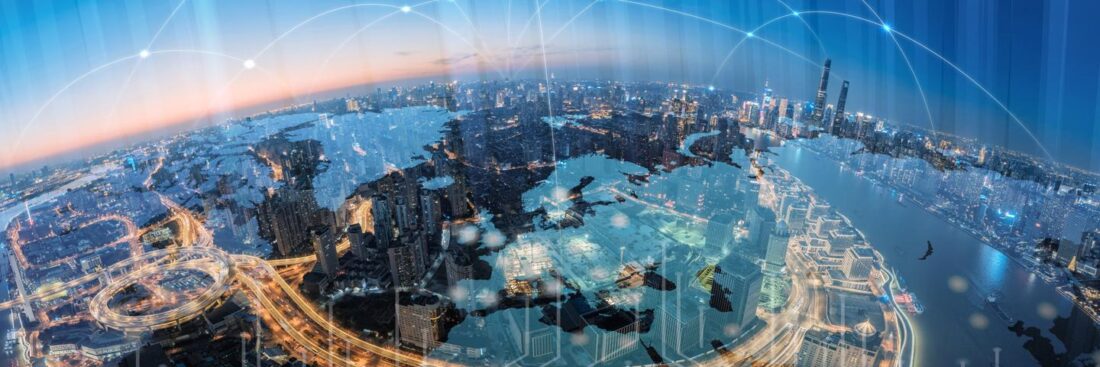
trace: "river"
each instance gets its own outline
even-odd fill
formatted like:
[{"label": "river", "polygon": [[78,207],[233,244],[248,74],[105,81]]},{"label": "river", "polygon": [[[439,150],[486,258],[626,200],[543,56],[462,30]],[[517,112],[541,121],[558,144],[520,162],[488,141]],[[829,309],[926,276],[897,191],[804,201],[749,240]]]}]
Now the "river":
[{"label": "river", "polygon": [[[1000,252],[960,229],[913,204],[899,202],[894,190],[863,178],[834,160],[822,156],[796,143],[771,149],[778,154],[771,157],[772,162],[793,174],[852,221],[904,280],[925,306],[925,312],[912,318],[917,340],[918,364],[924,366],[959,366],[962,360],[969,366],[994,366],[996,348],[1000,348],[1000,366],[1035,365],[1039,362],[1023,347],[1026,340],[1008,329],[1009,324],[986,303],[985,296],[994,291],[1002,292],[999,304],[1010,317],[1041,329],[1044,336],[1051,337],[1052,311],[1063,317],[1070,315],[1073,305],[1048,284]],[[935,245],[935,254],[925,262],[916,259],[924,253],[926,239]],[[1058,352],[1064,348],[1056,341]]]}]

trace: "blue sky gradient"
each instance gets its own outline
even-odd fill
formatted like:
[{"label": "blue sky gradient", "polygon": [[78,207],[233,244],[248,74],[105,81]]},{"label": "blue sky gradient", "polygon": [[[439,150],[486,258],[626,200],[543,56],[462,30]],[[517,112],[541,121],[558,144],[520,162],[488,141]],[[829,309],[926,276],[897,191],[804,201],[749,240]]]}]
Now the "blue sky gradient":
[{"label": "blue sky gradient", "polygon": [[[831,56],[835,79],[830,85],[830,101],[834,101],[842,78],[852,82],[848,108],[919,126],[930,126],[914,73],[927,99],[933,125],[940,131],[977,138],[987,143],[1042,155],[1025,126],[1056,160],[1092,170],[1100,170],[1100,50],[1095,46],[1100,2],[1085,0],[866,1],[766,0],[695,1],[610,0],[393,2],[389,1],[224,1],[202,0],[131,1],[109,0],[28,1],[4,0],[0,2],[0,167],[8,167],[150,131],[193,127],[256,111],[252,106],[279,101],[309,101],[326,91],[369,83],[393,83],[402,79],[427,77],[464,80],[536,77],[542,74],[541,42],[545,40],[549,67],[556,77],[670,81],[709,84],[730,91],[759,91],[766,79],[779,95],[812,100],[821,61]],[[952,62],[986,91],[932,53]],[[892,34],[876,24],[880,18],[898,33]],[[756,30],[731,54],[748,30]],[[899,45],[913,67],[912,73],[898,49]],[[254,60],[255,69],[244,68],[244,60]],[[1015,114],[1019,125],[996,101]]]}]

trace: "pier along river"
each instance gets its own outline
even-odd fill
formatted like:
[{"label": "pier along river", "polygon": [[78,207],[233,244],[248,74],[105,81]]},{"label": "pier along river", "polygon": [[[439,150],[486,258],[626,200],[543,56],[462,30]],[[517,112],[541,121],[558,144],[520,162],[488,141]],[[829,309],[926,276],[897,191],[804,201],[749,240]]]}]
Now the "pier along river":
[{"label": "pier along river", "polygon": [[[909,202],[900,202],[894,190],[864,178],[832,159],[820,155],[796,142],[782,147],[771,147],[775,155],[768,155],[772,163],[788,171],[809,186],[837,210],[850,218],[854,226],[863,232],[867,239],[885,258],[887,265],[893,267],[925,306],[925,313],[912,317],[916,339],[917,364],[924,366],[959,366],[962,360],[969,366],[1010,366],[1041,365],[1024,346],[1029,339],[1008,329],[1017,320],[1042,330],[1042,335],[1054,341],[1056,352],[1061,353],[1066,350],[1049,331],[1054,324],[1049,310],[1056,310],[1059,317],[1069,317],[1074,306],[1050,285],[1002,253],[948,222]],[[1097,331],[1089,318],[1070,319],[1076,327],[1084,328],[1094,341]],[[1012,321],[1006,320],[985,299],[991,292],[999,292],[998,304]],[[925,261],[916,260],[924,253],[926,240],[935,244],[935,254]],[[1040,309],[1047,310],[1045,318]]]}]

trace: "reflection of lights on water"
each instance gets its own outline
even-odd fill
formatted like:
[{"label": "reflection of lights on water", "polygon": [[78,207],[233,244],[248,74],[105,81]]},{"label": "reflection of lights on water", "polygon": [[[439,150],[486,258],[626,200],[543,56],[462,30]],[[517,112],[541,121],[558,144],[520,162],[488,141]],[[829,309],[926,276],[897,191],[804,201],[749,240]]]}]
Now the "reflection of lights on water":
[{"label": "reflection of lights on water", "polygon": [[1041,302],[1037,308],[1037,312],[1039,316],[1045,319],[1052,320],[1058,316],[1058,312],[1055,306],[1047,302]]},{"label": "reflection of lights on water", "polygon": [[448,294],[450,298],[451,298],[457,302],[462,302],[466,301],[469,292],[466,287],[456,285],[452,287],[448,290]]},{"label": "reflection of lights on water", "polygon": [[972,327],[979,330],[987,328],[989,324],[988,318],[984,314],[978,313],[973,313],[969,318],[969,322]]},{"label": "reflection of lights on water", "polygon": [[569,199],[569,190],[560,186],[558,186],[553,188],[551,193],[551,197],[554,202],[561,202],[565,201]]},{"label": "reflection of lights on water", "polygon": [[608,270],[602,267],[594,267],[592,270],[590,275],[591,275],[594,280],[601,280],[606,279],[609,275],[609,274]]},{"label": "reflection of lights on water", "polygon": [[467,244],[471,244],[477,241],[479,236],[478,230],[476,226],[471,225],[467,225],[462,227],[459,231],[459,237],[458,239],[459,243],[466,245]]},{"label": "reflection of lights on water", "polygon": [[547,211],[547,219],[551,222],[557,222],[563,219],[566,215],[566,211],[559,209],[553,209]]},{"label": "reflection of lights on water", "polygon": [[629,217],[622,213],[617,213],[611,217],[611,225],[616,228],[621,228],[619,229],[626,228],[629,224]]},{"label": "reflection of lights on water", "polygon": [[955,275],[948,278],[948,285],[951,290],[956,293],[965,293],[969,288],[969,282],[964,278],[960,276]]},{"label": "reflection of lights on water", "polygon": [[732,337],[738,334],[738,333],[740,329],[739,325],[735,324],[727,324],[723,329],[723,333],[728,337]]},{"label": "reflection of lights on water", "polygon": [[484,307],[495,306],[499,301],[499,296],[494,292],[490,291],[486,289],[481,289],[476,297],[477,301]]},{"label": "reflection of lights on water", "polygon": [[552,279],[545,282],[543,290],[546,295],[555,296],[559,295],[564,287],[560,281],[556,279]]},{"label": "reflection of lights on water", "polygon": [[488,247],[495,248],[503,246],[505,241],[505,237],[498,231],[492,230],[485,235],[484,242]]}]

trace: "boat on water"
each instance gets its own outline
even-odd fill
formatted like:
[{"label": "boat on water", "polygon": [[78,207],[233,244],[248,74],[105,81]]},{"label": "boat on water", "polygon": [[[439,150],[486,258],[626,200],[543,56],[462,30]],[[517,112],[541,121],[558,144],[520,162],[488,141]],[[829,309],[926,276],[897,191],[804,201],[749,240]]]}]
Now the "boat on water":
[{"label": "boat on water", "polygon": [[907,306],[907,311],[912,315],[918,315],[923,313],[925,309],[923,305],[917,298],[915,294],[909,293],[911,301]]},{"label": "boat on water", "polygon": [[1002,296],[1000,292],[993,292],[986,296],[987,303],[994,313],[1005,322],[1010,323],[1012,322],[1012,318],[1008,314],[1001,306],[999,302],[1000,297]]},{"label": "boat on water", "polygon": [[[925,309],[923,305],[916,296],[915,294],[904,289],[899,289],[894,299],[901,308],[911,315],[918,315],[923,313]],[[900,285],[900,278],[899,283]]]}]

